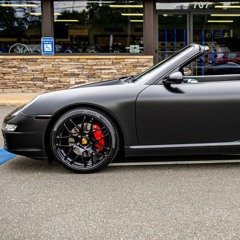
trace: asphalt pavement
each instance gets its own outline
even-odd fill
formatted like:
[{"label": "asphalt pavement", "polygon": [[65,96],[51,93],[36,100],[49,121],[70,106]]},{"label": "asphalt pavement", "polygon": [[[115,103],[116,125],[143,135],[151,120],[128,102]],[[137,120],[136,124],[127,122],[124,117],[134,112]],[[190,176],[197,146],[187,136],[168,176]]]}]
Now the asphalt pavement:
[{"label": "asphalt pavement", "polygon": [[[46,162],[34,160],[18,156],[0,166],[0,240],[38,240],[42,239],[85,240],[139,240],[143,239],[150,240],[191,240],[195,239],[228,240],[240,239],[240,164],[213,164],[138,166],[109,167],[100,173],[84,175],[74,174],[63,168],[56,161],[50,165]],[[5,114],[11,111],[13,107],[0,107],[0,124]]]}]

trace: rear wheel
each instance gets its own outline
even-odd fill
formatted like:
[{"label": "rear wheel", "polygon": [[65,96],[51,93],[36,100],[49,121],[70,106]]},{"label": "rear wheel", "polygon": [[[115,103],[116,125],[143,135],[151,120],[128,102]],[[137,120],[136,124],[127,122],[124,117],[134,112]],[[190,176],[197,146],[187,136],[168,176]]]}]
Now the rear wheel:
[{"label": "rear wheel", "polygon": [[50,139],[51,149],[55,157],[63,166],[72,171],[82,173],[90,173],[99,171],[108,165],[116,156],[119,146],[119,136],[115,126],[111,119],[103,113],[94,109],[80,108],[69,111],[57,120],[52,129]]}]

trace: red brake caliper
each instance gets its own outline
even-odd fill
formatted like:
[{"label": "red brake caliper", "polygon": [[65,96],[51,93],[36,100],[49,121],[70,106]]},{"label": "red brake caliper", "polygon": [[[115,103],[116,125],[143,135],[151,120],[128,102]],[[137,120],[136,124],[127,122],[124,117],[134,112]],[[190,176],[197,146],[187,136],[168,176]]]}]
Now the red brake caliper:
[{"label": "red brake caliper", "polygon": [[[94,132],[93,133],[95,140],[97,140],[97,142],[99,142],[94,145],[101,151],[103,150],[103,146],[105,146],[105,142],[103,136],[104,136],[101,129],[100,130],[100,126],[98,124],[94,124],[93,127]],[[101,144],[98,144],[99,143]]]}]

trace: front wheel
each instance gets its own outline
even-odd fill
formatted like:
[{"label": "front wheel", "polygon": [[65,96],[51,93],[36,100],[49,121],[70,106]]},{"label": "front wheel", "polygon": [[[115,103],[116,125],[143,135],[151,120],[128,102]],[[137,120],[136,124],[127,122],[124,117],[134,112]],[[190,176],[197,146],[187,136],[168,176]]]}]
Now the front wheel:
[{"label": "front wheel", "polygon": [[52,129],[50,139],[51,149],[55,157],[63,166],[72,171],[80,173],[90,173],[99,171],[108,165],[115,157],[119,148],[119,136],[115,125],[110,118],[100,111],[84,108],[78,108],[70,111],[66,113],[57,120]]}]

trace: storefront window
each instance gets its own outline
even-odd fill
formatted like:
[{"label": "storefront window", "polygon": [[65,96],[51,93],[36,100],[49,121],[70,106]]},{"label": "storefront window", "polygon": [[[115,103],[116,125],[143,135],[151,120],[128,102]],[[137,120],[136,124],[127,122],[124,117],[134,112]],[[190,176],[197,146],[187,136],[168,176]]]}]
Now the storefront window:
[{"label": "storefront window", "polygon": [[[195,68],[194,72],[199,75],[200,74],[204,75],[229,74],[240,74],[240,39],[239,26],[240,22],[239,17],[236,17],[236,14],[232,13],[227,14],[225,17],[224,14],[217,14],[213,13],[211,14],[201,14],[193,15],[193,42],[201,44],[209,47],[209,50],[205,56],[197,60],[194,68]],[[199,68],[201,70],[199,73]]]},{"label": "storefront window", "polygon": [[177,49],[191,43],[197,43],[209,47],[209,52],[197,60],[192,66],[192,73],[198,75],[231,74],[240,73],[240,34],[239,30],[240,20],[240,15],[239,10],[240,6],[240,2],[196,2],[192,1],[186,2],[171,3],[158,0],[156,7],[158,11],[158,37],[158,57],[159,62],[180,49]]},{"label": "storefront window", "polygon": [[143,53],[143,5],[142,0],[138,1],[86,1],[56,1],[54,3],[54,25],[55,49],[56,53],[90,53],[94,54],[99,53],[112,53],[116,54],[121,53]]},{"label": "storefront window", "polygon": [[187,46],[187,15],[183,14],[159,14],[158,17],[159,26],[158,39],[158,49],[159,49],[158,53],[159,61],[164,59],[168,57],[183,48]]},{"label": "storefront window", "polygon": [[156,9],[159,10],[196,10],[200,11],[209,10],[221,10],[219,9],[225,10],[225,11],[230,9],[233,10],[238,10],[239,8],[239,2],[225,2],[217,1],[213,2],[203,1],[190,1],[186,2],[182,1],[183,2],[178,1],[174,2],[175,1],[171,2],[167,0],[166,1],[162,0],[158,0],[156,4]]},{"label": "storefront window", "polygon": [[41,48],[40,44],[41,40],[41,1],[23,1],[25,0],[17,1],[4,1],[0,0],[0,53],[34,53],[32,52],[41,53]]}]

